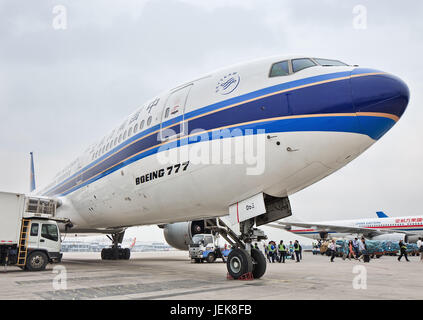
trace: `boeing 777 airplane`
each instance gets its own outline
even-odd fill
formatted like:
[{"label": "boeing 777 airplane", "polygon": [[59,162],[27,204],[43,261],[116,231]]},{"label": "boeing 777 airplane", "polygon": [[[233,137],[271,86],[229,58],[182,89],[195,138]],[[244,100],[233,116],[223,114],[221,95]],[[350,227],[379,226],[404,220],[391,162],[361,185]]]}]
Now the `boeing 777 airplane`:
[{"label": "boeing 777 airplane", "polygon": [[362,236],[374,240],[384,240],[412,242],[417,242],[418,238],[423,236],[423,216],[388,217],[384,212],[377,212],[378,219],[366,219],[344,220],[333,221],[311,222],[288,222],[280,221],[276,224],[271,224],[272,227],[283,229],[298,235],[317,240],[323,239],[342,238],[352,238]]},{"label": "boeing 777 airplane", "polygon": [[[142,105],[57,174],[47,186],[33,190],[32,194],[57,201],[57,216],[70,219],[70,223],[63,225],[63,232],[76,233],[103,233],[111,235],[112,247],[102,251],[102,259],[130,258],[119,253],[125,228],[143,225],[160,225],[171,245],[181,246],[205,228],[224,235],[235,246],[227,260],[228,273],[236,279],[250,272],[259,279],[266,271],[266,262],[261,252],[251,247],[251,242],[267,238],[257,227],[291,215],[289,196],[324,178],[356,158],[384,135],[400,119],[409,101],[409,91],[407,85],[397,77],[386,72],[349,65],[337,60],[300,56],[278,56],[236,65],[221,69],[157,95]],[[228,215],[231,227],[217,218]],[[239,226],[239,233],[233,232],[233,226]]]}]

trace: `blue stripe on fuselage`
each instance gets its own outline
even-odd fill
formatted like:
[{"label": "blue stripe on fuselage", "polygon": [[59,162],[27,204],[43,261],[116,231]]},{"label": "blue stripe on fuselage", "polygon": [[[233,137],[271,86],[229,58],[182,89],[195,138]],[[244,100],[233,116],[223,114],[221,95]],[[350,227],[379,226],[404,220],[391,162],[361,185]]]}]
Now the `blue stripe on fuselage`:
[{"label": "blue stripe on fuselage", "polygon": [[[152,145],[157,145],[156,135],[153,135],[137,142],[118,153],[96,166],[89,169],[81,175],[83,183],[77,185],[71,180],[60,187],[56,190],[57,194],[65,195],[76,190],[132,163],[161,151],[172,149],[185,145],[209,140],[231,137],[219,136],[221,135],[214,136],[214,130],[207,132],[199,133],[199,136],[184,138],[161,145],[144,152],[141,151]],[[301,118],[274,120],[256,122],[237,126],[231,129],[239,129],[242,135],[248,135],[255,134],[261,129],[268,133],[307,131],[322,131],[364,133],[357,130],[355,117],[347,116],[341,116],[335,117],[328,116],[324,117]],[[394,120],[384,118],[389,122]]]},{"label": "blue stripe on fuselage", "polygon": [[[349,72],[336,73],[312,77],[274,86],[233,98],[187,113],[185,117],[189,132],[195,129],[211,130],[226,126],[235,126],[239,123],[239,128],[245,129],[242,124],[247,122],[285,116],[328,113],[326,117],[298,118],[263,122],[259,125],[252,125],[253,129],[264,129],[268,132],[313,131],[330,131],[351,132],[365,134],[376,140],[380,135],[380,130],[371,130],[367,127],[359,125],[355,117],[331,117],[329,113],[354,113],[349,93],[348,78],[299,89],[285,93],[275,94],[251,101],[260,96],[304,85],[348,76]],[[160,143],[159,134],[160,125],[156,125],[137,134],[48,191],[46,195],[54,195],[66,193],[75,186],[78,188],[86,184],[77,184],[79,182],[94,181],[103,176],[108,174],[129,163],[126,159],[135,154],[134,161],[140,159],[139,153]],[[387,128],[391,126],[396,122],[387,118],[376,118],[377,124]],[[234,108],[220,109],[243,101],[247,101]],[[144,157],[158,151],[154,148],[144,154]],[[180,128],[179,123],[171,127],[178,133]],[[177,120],[173,119],[164,123],[163,128]],[[212,111],[216,112],[202,116],[198,115]],[[362,128],[367,128],[365,133]],[[124,159],[124,163],[118,164]],[[178,117],[182,121],[182,116]]]}]

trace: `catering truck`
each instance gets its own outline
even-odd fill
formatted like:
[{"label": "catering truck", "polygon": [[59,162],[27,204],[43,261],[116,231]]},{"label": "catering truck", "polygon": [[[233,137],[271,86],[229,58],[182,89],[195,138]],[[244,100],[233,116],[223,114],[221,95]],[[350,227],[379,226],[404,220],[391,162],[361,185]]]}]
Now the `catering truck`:
[{"label": "catering truck", "polygon": [[55,216],[56,209],[59,203],[55,200],[38,197],[26,196],[24,194],[0,192],[0,265],[5,267],[12,265],[17,266],[24,270],[31,271],[43,271],[48,263],[53,263],[60,262],[62,257],[61,250],[61,242],[59,230],[57,223],[58,221],[66,223],[66,219],[56,219]]}]

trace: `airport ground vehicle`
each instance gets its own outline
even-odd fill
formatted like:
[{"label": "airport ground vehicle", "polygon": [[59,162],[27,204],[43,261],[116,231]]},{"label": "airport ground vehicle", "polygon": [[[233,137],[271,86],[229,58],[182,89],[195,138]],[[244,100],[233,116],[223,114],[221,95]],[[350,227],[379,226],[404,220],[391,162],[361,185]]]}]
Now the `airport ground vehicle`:
[{"label": "airport ground vehicle", "polygon": [[[61,243],[60,234],[56,219],[54,217],[58,203],[54,200],[37,197],[25,196],[24,194],[0,192],[0,264],[4,266],[13,265],[18,266],[24,270],[33,271],[43,271],[48,263],[60,262],[62,257],[61,250]],[[65,222],[64,218],[59,220]]]},{"label": "airport ground vehicle", "polygon": [[218,239],[214,235],[210,234],[197,234],[193,237],[192,242],[189,246],[189,255],[191,259],[198,263],[206,261],[209,263],[213,263],[217,258],[221,258],[225,262],[231,250],[230,249],[220,248],[218,244]]}]

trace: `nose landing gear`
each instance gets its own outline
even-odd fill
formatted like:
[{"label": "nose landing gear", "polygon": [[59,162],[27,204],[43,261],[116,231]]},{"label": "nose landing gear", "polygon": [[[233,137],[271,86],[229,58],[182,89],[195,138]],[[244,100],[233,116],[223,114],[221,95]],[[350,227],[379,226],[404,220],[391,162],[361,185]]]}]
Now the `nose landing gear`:
[{"label": "nose landing gear", "polygon": [[227,260],[227,268],[229,276],[234,279],[241,279],[251,274],[256,279],[261,278],[264,274],[266,270],[266,260],[262,252],[258,249],[252,247],[252,242],[258,242],[267,239],[267,236],[260,230],[254,227],[255,220],[251,219],[241,222],[240,227],[241,235],[239,236],[226,225],[220,218],[216,219],[206,219],[206,228],[212,229],[212,232],[220,234],[231,246],[233,249],[229,254]]}]

